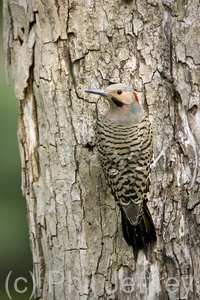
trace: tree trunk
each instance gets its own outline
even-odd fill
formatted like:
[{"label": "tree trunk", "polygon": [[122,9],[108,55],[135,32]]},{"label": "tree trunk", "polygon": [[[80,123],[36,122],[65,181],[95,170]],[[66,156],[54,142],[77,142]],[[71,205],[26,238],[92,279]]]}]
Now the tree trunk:
[{"label": "tree trunk", "polygon": [[[19,105],[19,141],[22,164],[22,191],[26,195],[35,284],[35,299],[128,299],[199,299],[200,263],[199,257],[200,239],[200,198],[199,183],[200,111],[199,107],[200,91],[200,30],[199,13],[200,8],[198,0],[158,0],[68,1],[4,0],[4,39],[7,75],[10,65],[15,85],[15,92]],[[153,128],[155,162],[153,166],[151,191],[149,197],[149,206],[157,229],[158,241],[153,261],[148,262],[142,252],[136,265],[131,250],[122,237],[120,214],[104,178],[98,158],[94,133],[97,104],[95,98],[84,93],[85,88],[105,88],[108,84],[122,82],[134,87],[144,108],[148,112]],[[106,104],[100,101],[97,108],[101,110]]]}]

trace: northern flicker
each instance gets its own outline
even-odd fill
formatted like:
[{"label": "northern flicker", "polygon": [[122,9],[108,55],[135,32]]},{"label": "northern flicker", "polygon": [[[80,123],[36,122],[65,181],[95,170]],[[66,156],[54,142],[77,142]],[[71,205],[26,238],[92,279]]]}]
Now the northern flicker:
[{"label": "northern flicker", "polygon": [[147,206],[147,192],[149,191],[150,179],[150,171],[152,160],[152,135],[151,126],[147,116],[139,103],[138,97],[132,87],[120,83],[111,85],[104,90],[95,89],[91,90],[86,90],[86,92],[103,96],[109,102],[109,107],[103,113],[98,115],[96,127],[96,137],[99,154],[104,173],[115,199],[121,210],[123,235],[126,241],[133,249],[135,260],[137,260],[139,250],[142,249],[148,258],[148,253],[152,251],[156,243],[156,233],[152,218]]}]

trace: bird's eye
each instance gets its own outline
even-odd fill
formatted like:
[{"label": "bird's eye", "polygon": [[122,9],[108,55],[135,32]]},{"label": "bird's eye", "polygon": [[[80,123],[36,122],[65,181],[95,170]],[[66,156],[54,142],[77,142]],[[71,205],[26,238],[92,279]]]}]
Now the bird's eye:
[{"label": "bird's eye", "polygon": [[117,94],[119,95],[122,94],[122,90],[117,90]]}]

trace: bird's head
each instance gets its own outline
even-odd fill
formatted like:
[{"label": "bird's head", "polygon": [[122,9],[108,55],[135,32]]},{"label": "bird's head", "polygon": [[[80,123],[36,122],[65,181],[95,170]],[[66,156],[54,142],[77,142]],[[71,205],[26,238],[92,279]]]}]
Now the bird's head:
[{"label": "bird's head", "polygon": [[141,120],[144,115],[144,112],[141,106],[140,106],[138,98],[136,93],[133,89],[133,88],[127,85],[120,83],[119,84],[115,84],[108,86],[105,90],[95,89],[90,90],[86,90],[86,92],[103,96],[108,102],[110,107],[103,112],[103,115],[112,120],[119,120],[127,118],[129,119],[133,117],[135,122]]}]

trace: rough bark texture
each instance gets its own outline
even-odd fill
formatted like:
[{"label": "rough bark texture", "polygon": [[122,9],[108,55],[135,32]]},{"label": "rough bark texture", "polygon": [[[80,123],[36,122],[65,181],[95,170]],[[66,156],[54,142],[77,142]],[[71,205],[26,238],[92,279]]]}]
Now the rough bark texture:
[{"label": "rough bark texture", "polygon": [[[63,0],[54,1],[26,0],[6,0],[4,4],[4,40],[6,56],[6,69],[10,66],[14,80],[16,97],[19,103],[19,142],[22,162],[23,192],[26,196],[35,282],[35,298],[40,299],[149,299],[200,299],[200,262],[199,258],[200,238],[200,180],[199,165],[200,129],[200,25],[200,6],[198,0],[135,0],[131,1]],[[96,105],[82,100],[86,99],[94,103],[94,98],[85,94],[84,90],[88,88],[104,88],[110,83],[123,82],[134,87],[142,104],[149,114],[153,126],[154,138],[154,155],[156,159],[152,176],[152,182],[149,205],[157,228],[158,242],[153,261],[149,264],[141,252],[137,265],[134,263],[132,251],[125,242],[122,236],[119,212],[107,186],[99,163],[95,145],[94,129],[96,116]],[[98,106],[100,110],[105,104],[101,102]]]}]

